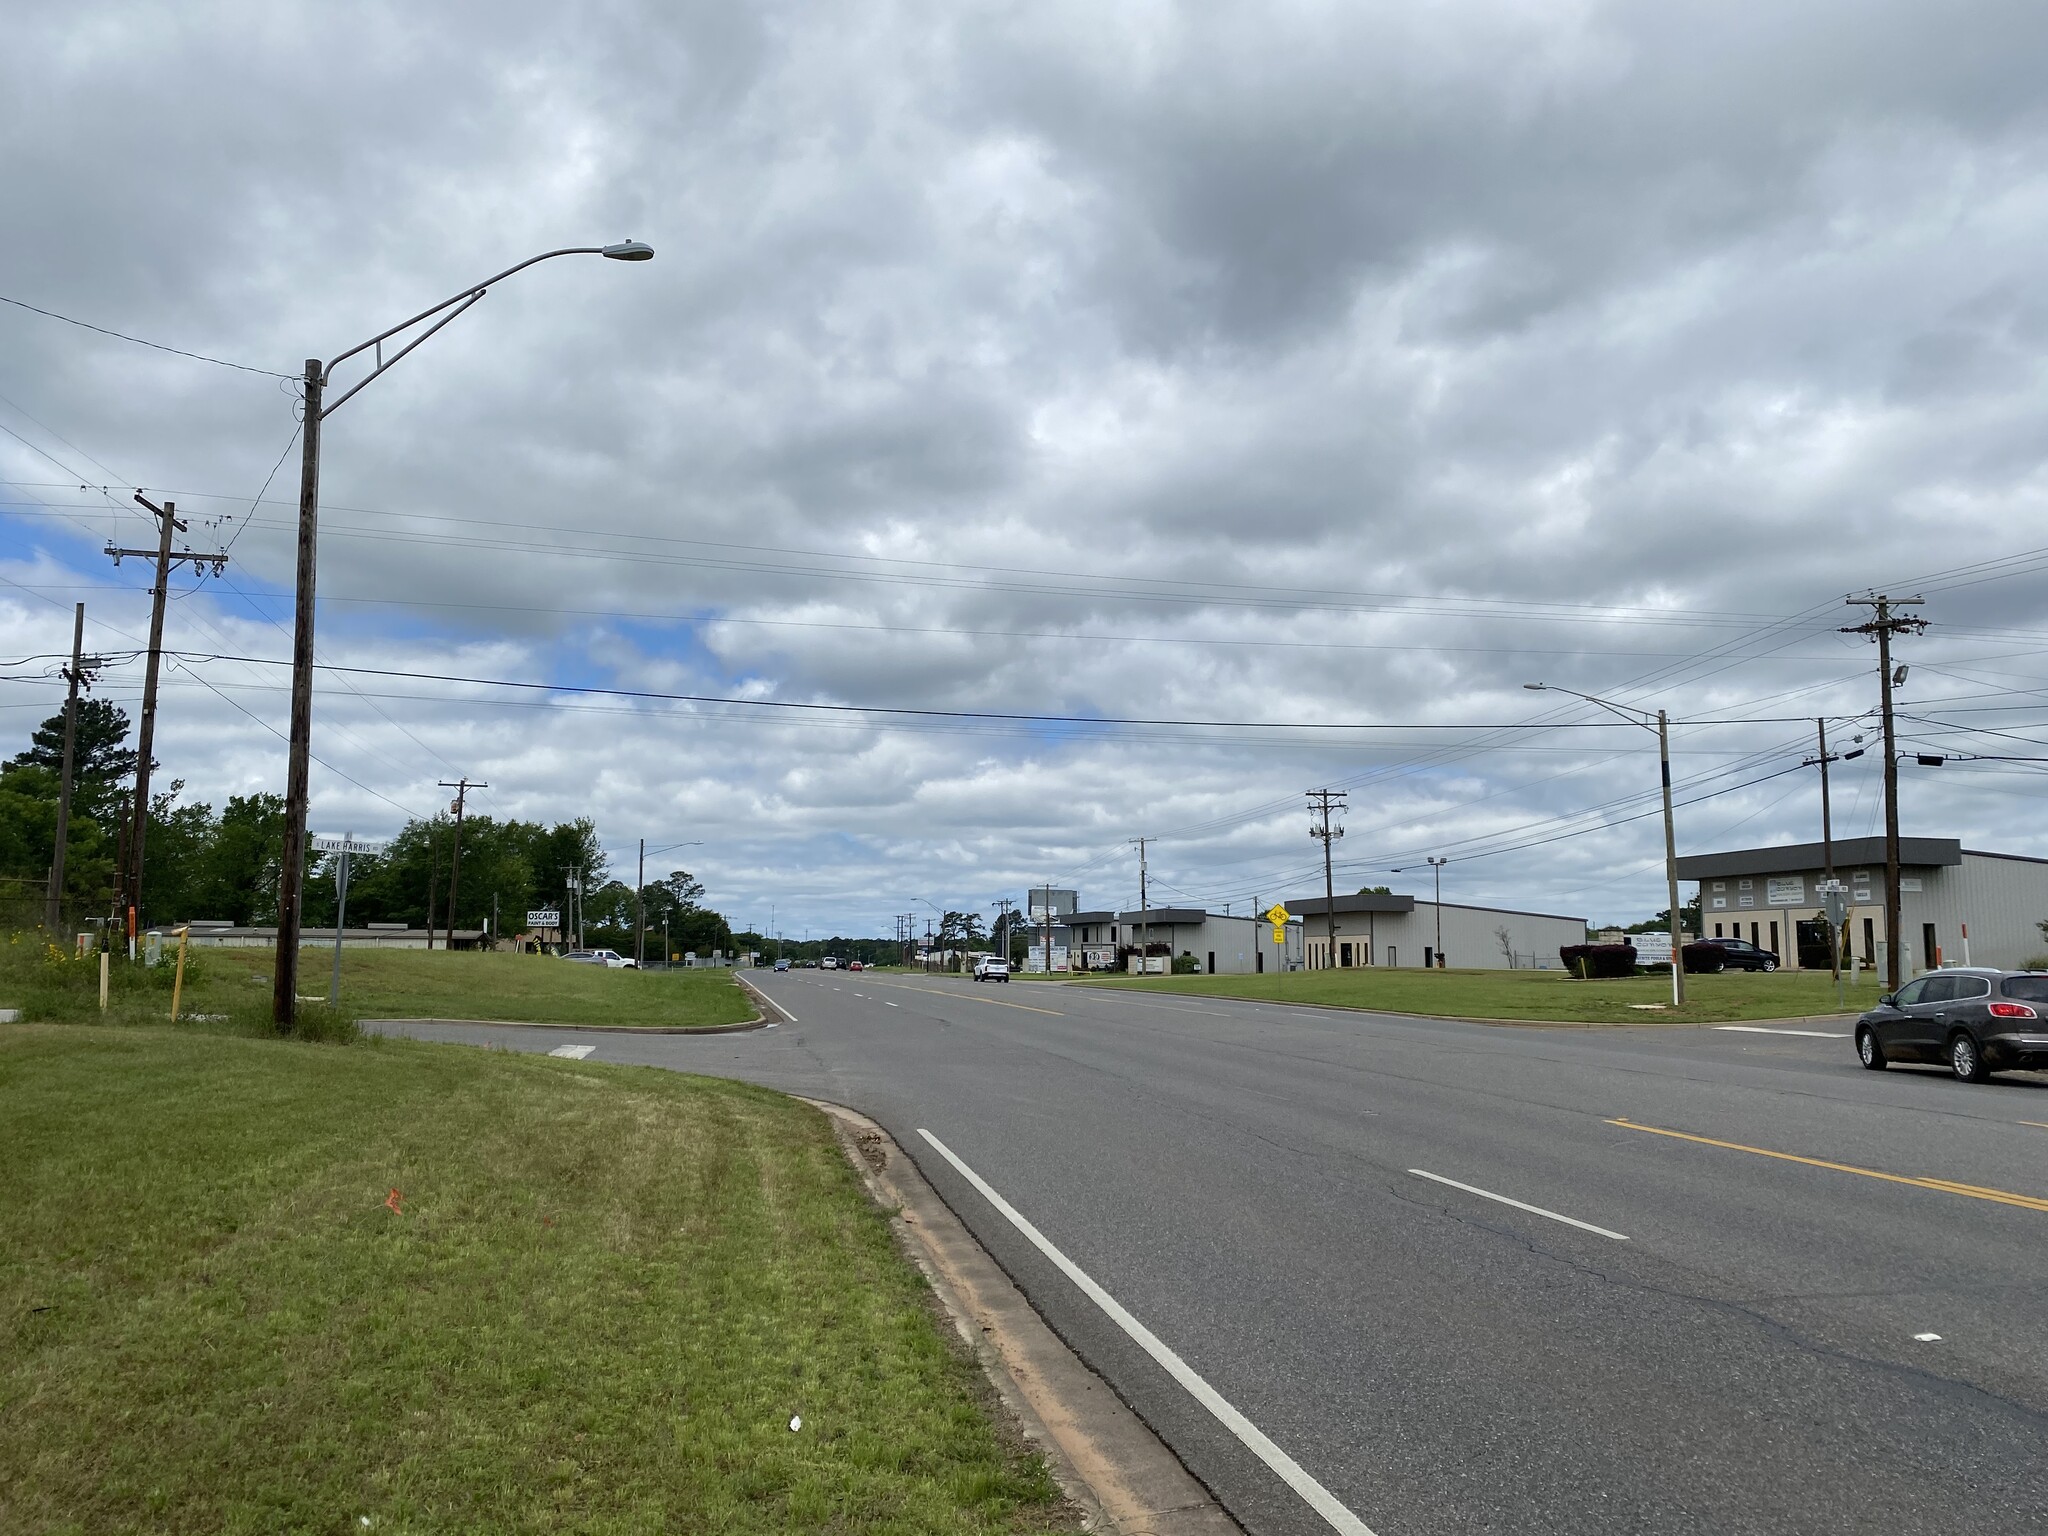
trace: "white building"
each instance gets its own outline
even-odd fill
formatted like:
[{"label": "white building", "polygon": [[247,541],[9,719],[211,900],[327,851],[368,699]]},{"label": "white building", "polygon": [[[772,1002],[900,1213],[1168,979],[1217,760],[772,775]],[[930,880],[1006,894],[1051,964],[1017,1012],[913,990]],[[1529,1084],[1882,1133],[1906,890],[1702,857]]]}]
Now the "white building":
[{"label": "white building", "polygon": [[[1364,894],[1335,898],[1336,968],[1388,965],[1427,968],[1436,965],[1440,946],[1447,967],[1498,969],[1560,969],[1559,949],[1587,941],[1584,917],[1424,901],[1409,895]],[[1290,899],[1284,905],[1302,922],[1308,968],[1322,969],[1331,967],[1326,898],[1316,896]]]},{"label": "white building", "polygon": [[[1962,848],[1955,838],[1901,838],[1901,973],[1965,963],[2015,968],[2048,950],[2039,922],[2048,918],[2048,860]],[[1826,929],[1818,887],[1825,864],[1823,845],[1811,843],[1689,856],[1677,861],[1680,878],[1698,881],[1703,937],[1741,937],[1778,953],[1784,967],[1829,968]],[[1849,953],[1869,966],[1883,967],[1885,846],[1882,836],[1835,840],[1832,865],[1848,900]]]}]

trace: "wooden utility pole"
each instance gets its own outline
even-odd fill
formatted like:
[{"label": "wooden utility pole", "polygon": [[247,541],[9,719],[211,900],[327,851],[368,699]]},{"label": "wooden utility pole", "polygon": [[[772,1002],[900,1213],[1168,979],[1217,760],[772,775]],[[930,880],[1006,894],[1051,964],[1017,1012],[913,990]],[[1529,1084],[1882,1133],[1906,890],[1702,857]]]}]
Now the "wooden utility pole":
[{"label": "wooden utility pole", "polygon": [[644,937],[645,933],[644,910],[644,877],[645,843],[644,838],[639,839],[635,894],[636,898],[636,921],[635,956],[636,966],[644,970]]},{"label": "wooden utility pole", "polygon": [[1347,796],[1344,792],[1318,789],[1307,792],[1312,815],[1318,819],[1311,823],[1310,835],[1322,842],[1326,892],[1326,968],[1335,968],[1337,961],[1336,932],[1332,862],[1332,843],[1345,834],[1342,826],[1332,827],[1332,814],[1345,808]]},{"label": "wooden utility pole", "polygon": [[451,807],[454,818],[454,843],[451,860],[451,875],[448,896],[445,947],[452,950],[452,934],[455,917],[459,879],[462,827],[465,811],[467,789],[471,787],[488,788],[488,783],[480,781],[470,781],[464,776],[456,782],[439,781],[439,787],[458,789],[457,796]]},{"label": "wooden utility pole", "polygon": [[278,941],[273,970],[273,1024],[279,1031],[289,1031],[295,1018],[301,898],[305,868],[310,756],[310,720],[313,675],[318,493],[325,374],[320,359],[305,360],[302,429],[302,469],[296,559],[296,591],[286,807],[279,885]]},{"label": "wooden utility pole", "polygon": [[64,735],[59,800],[49,887],[46,900],[45,929],[55,938],[62,924],[62,900],[64,888],[69,825],[75,770],[75,748],[78,695],[82,685],[88,689],[95,673],[105,664],[100,657],[86,658],[81,654],[85,605],[81,602],[75,606],[73,651],[69,668],[64,671],[68,686],[64,718]]},{"label": "wooden utility pole", "polygon": [[1863,634],[1875,639],[1879,649],[1886,840],[1885,927],[1887,939],[1887,991],[1896,993],[1902,983],[1901,945],[1900,839],[1893,689],[1899,680],[1892,669],[1890,643],[1894,634],[1917,634],[1925,630],[1927,621],[1916,616],[1895,616],[1893,608],[1922,605],[1921,597],[1895,598],[1873,592],[1862,599],[1846,598],[1848,606],[1870,606],[1874,617],[1862,625],[1842,627],[1841,632]]},{"label": "wooden utility pole", "polygon": [[1147,870],[1147,846],[1150,839],[1141,837],[1133,840],[1139,851],[1141,868],[1140,920],[1143,937],[1139,948],[1140,964],[1139,973],[1141,977],[1149,973],[1149,904]]},{"label": "wooden utility pole", "polygon": [[188,549],[172,551],[172,533],[186,531],[187,524],[177,518],[173,501],[159,507],[137,492],[133,499],[154,514],[159,526],[159,542],[155,550],[121,548],[109,543],[103,551],[119,565],[125,556],[155,560],[155,577],[143,699],[139,727],[136,784],[122,885],[130,959],[134,959],[150,803],[149,797],[156,704],[169,574],[176,565],[189,560],[197,571],[210,564],[217,576],[228,558],[224,553],[205,555]]}]

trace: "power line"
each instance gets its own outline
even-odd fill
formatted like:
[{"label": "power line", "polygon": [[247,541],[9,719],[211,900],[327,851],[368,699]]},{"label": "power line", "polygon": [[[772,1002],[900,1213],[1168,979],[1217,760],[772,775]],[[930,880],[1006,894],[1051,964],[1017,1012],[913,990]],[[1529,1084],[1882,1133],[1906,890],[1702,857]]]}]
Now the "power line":
[{"label": "power line", "polygon": [[293,375],[245,365],[147,340],[52,311],[0,294],[0,301],[80,328],[163,352],[236,370],[273,378],[294,379]]}]

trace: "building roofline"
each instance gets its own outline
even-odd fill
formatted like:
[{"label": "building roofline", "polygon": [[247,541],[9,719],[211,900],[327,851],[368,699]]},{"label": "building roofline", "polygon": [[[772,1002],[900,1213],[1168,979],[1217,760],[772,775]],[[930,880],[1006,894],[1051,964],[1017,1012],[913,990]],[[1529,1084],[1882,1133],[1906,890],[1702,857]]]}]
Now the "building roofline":
[{"label": "building roofline", "polygon": [[[1677,874],[1682,880],[1821,870],[1827,863],[1825,845],[1816,842],[1724,851],[1684,856],[1677,860]],[[1958,838],[1905,837],[1900,840],[1902,866],[1927,868],[1960,865],[1963,851]],[[1881,865],[1885,858],[1885,840],[1882,836],[1834,840],[1833,863],[1838,872],[1848,867]]]}]

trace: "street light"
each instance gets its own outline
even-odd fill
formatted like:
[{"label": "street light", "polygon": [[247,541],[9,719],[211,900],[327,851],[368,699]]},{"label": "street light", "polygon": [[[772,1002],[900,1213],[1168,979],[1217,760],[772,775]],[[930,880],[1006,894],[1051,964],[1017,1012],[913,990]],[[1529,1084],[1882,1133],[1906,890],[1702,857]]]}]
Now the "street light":
[{"label": "street light", "polygon": [[[305,362],[302,465],[297,554],[291,717],[281,871],[278,888],[278,936],[273,989],[273,1022],[287,1030],[294,1020],[309,788],[310,724],[314,646],[318,490],[322,427],[325,417],[479,300],[493,285],[539,262],[561,256],[590,254],[621,261],[647,261],[655,254],[647,243],[630,240],[599,247],[565,248],[538,254],[458,293],[324,363],[311,358]],[[368,351],[375,362],[369,373],[331,403],[323,404],[324,392],[336,366]],[[384,343],[437,315],[439,319],[386,358]]]},{"label": "street light", "polygon": [[1655,732],[1659,743],[1671,949],[1672,1001],[1674,1006],[1682,1006],[1685,1000],[1682,955],[1683,943],[1679,911],[1667,714],[1662,710],[1652,712],[1632,706],[1619,705],[1580,691],[1541,683],[1525,683],[1527,690],[1563,692],[1607,710],[1627,722]]}]

